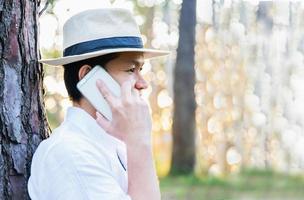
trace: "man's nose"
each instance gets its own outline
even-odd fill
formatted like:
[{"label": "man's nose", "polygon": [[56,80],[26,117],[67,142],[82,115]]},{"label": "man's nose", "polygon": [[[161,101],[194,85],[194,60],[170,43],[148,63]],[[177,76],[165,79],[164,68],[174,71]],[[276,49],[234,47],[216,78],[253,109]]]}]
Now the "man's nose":
[{"label": "man's nose", "polygon": [[138,75],[137,78],[135,85],[135,88],[139,90],[146,89],[148,88],[148,84],[142,76],[143,75]]}]

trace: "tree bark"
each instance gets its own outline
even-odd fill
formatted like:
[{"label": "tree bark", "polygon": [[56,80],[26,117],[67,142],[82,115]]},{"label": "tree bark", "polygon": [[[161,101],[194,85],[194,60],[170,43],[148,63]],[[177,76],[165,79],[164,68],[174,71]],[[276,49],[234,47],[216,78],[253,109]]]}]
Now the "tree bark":
[{"label": "tree bark", "polygon": [[173,153],[171,169],[171,174],[192,173],[195,165],[195,116],[196,104],[194,91],[195,79],[194,58],[195,54],[194,50],[195,44],[196,11],[196,0],[184,0],[182,4],[181,13],[179,23],[179,39],[177,51],[177,56],[174,74],[174,107],[173,130]]},{"label": "tree bark", "polygon": [[44,92],[42,83],[43,79],[42,65],[37,62],[39,54],[38,45],[38,6],[39,2],[36,0],[0,0],[0,17],[1,21],[0,28],[0,53],[1,57],[0,64],[0,158],[0,199],[29,199],[27,191],[27,181],[30,174],[30,166],[33,153],[41,141],[48,136],[49,130],[45,114],[43,99]]}]

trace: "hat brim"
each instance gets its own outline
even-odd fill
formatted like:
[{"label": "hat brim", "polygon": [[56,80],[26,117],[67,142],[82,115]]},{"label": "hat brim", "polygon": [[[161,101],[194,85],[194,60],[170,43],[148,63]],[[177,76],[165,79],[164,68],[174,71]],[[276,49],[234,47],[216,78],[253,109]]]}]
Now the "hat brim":
[{"label": "hat brim", "polygon": [[39,60],[39,62],[55,66],[65,65],[71,63],[83,60],[100,56],[112,53],[127,52],[142,52],[144,56],[145,59],[149,59],[157,57],[164,56],[170,54],[170,52],[161,50],[149,49],[141,48],[143,49],[135,48],[117,48],[115,49],[109,49],[92,52],[79,55],[68,56],[54,59],[47,59]]}]

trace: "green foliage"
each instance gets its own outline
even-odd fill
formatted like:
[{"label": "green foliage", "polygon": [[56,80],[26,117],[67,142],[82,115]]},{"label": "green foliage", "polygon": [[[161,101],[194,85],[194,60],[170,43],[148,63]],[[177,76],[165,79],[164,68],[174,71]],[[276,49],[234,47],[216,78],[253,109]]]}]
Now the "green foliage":
[{"label": "green foliage", "polygon": [[160,180],[160,184],[162,192],[163,199],[176,199],[199,200],[203,199],[214,200],[237,200],[241,199],[248,200],[263,199],[279,200],[283,199],[294,200],[299,200],[304,198],[304,179],[303,175],[290,175],[269,170],[246,169],[239,173],[240,174],[231,175],[225,178],[207,177],[196,177],[192,175],[188,176],[169,176]]},{"label": "green foliage", "polygon": [[59,126],[60,122],[58,121],[58,117],[57,115],[59,114],[55,113],[52,113],[47,110],[47,116],[49,124],[51,128],[51,130],[52,130],[57,127]]},{"label": "green foliage", "polygon": [[62,56],[62,54],[61,50],[55,49],[55,48],[50,50],[46,49],[41,49],[41,52],[44,58],[57,58]]},{"label": "green foliage", "polygon": [[192,170],[189,170],[189,168],[185,168],[179,167],[181,168],[176,168],[175,166],[171,166],[170,173],[171,176],[175,176],[190,175],[191,177],[192,172],[193,174]]}]

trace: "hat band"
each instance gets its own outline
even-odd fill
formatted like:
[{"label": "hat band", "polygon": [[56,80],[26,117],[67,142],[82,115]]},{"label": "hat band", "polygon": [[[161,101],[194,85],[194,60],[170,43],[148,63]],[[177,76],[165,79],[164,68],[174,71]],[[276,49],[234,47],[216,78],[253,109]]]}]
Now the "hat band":
[{"label": "hat band", "polygon": [[138,37],[113,37],[111,38],[105,38],[83,42],[73,45],[67,48],[63,51],[64,56],[70,56],[88,53],[101,50],[119,48],[143,48],[142,38]]}]

